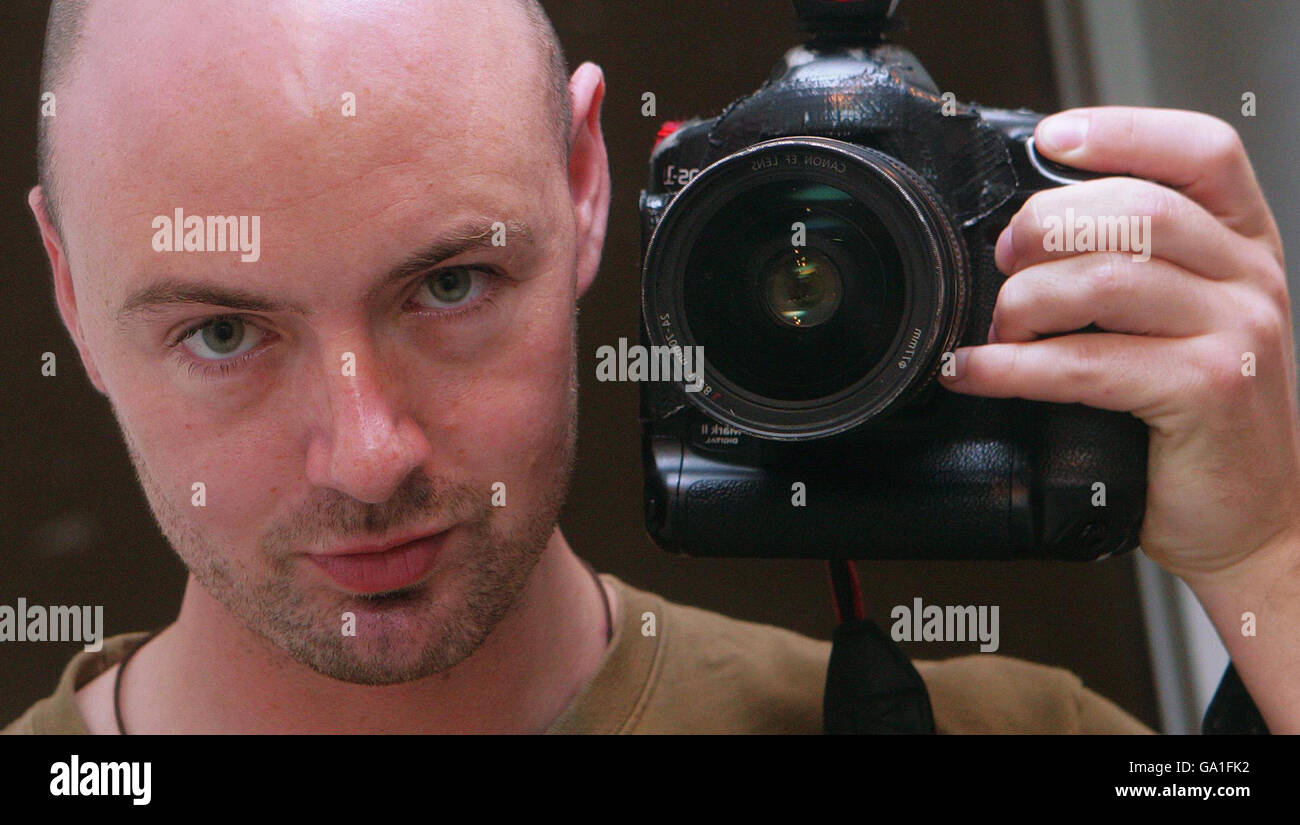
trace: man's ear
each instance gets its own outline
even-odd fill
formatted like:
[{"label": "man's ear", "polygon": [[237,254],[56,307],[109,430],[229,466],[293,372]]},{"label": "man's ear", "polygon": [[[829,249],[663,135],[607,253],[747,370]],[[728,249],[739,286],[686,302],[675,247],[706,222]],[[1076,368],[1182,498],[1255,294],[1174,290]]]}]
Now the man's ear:
[{"label": "man's ear", "polygon": [[605,84],[602,70],[594,63],[584,62],[574,73],[569,84],[572,112],[570,132],[569,182],[576,227],[577,259],[577,295],[582,296],[596,277],[606,232],[611,186],[607,152],[601,128],[600,114],[605,92]]},{"label": "man's ear", "polygon": [[67,256],[64,250],[62,240],[47,211],[44,192],[41,186],[36,186],[29,191],[28,202],[39,227],[44,247],[51,265],[58,308],[63,321],[77,348],[90,380],[100,394],[107,395],[103,381],[95,366],[88,350],[80,324],[78,310]]}]

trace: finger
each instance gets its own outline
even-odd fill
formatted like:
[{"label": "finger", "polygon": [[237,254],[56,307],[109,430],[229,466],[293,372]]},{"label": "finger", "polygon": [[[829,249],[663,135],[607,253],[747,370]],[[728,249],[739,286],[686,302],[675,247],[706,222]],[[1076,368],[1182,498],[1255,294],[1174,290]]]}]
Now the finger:
[{"label": "finger", "polygon": [[1044,335],[1074,331],[1092,325],[1114,332],[1165,337],[1182,337],[1208,332],[1229,320],[1223,316],[1234,300],[1223,288],[1159,258],[1137,263],[1124,253],[1096,252],[1038,264],[1018,271],[1002,285],[998,295],[988,341],[1006,343],[1030,341]]},{"label": "finger", "polygon": [[997,265],[1009,274],[1041,262],[1091,251],[1124,251],[1139,261],[1159,257],[1210,279],[1258,280],[1278,268],[1264,246],[1239,237],[1191,199],[1158,184],[1126,178],[1108,178],[1040,191],[1030,198],[1011,220],[998,244]]},{"label": "finger", "polygon": [[1132,412],[1144,418],[1165,410],[1185,397],[1200,375],[1190,368],[1184,339],[1155,338],[1111,333],[1081,333],[1021,343],[1001,343],[957,349],[954,362],[955,376],[939,375],[942,384],[953,391],[996,398],[1012,397],[1060,403],[1079,403],[1106,410]]},{"label": "finger", "polygon": [[1234,230],[1248,237],[1267,239],[1281,251],[1280,236],[1237,131],[1225,121],[1202,113],[1180,110],[1114,106],[1073,109],[1043,119],[1035,129],[1035,144],[1048,158],[1080,169],[1145,177],[1178,190]]}]

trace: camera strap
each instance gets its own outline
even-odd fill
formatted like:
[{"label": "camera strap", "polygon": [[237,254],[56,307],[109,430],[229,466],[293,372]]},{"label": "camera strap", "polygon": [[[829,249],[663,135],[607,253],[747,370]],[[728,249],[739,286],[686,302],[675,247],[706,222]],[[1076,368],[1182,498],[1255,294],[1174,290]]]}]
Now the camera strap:
[{"label": "camera strap", "polygon": [[865,614],[855,570],[849,561],[833,560],[829,564],[839,624],[834,633],[826,680],[823,708],[825,734],[935,734],[935,727],[927,689],[921,676],[902,649]]}]

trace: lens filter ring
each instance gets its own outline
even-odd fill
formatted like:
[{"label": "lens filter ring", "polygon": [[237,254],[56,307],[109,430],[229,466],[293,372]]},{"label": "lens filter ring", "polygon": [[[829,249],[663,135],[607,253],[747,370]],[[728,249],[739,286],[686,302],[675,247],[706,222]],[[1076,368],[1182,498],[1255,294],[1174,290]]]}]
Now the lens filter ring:
[{"label": "lens filter ring", "polygon": [[651,345],[703,347],[702,390],[682,393],[692,404],[721,422],[761,437],[786,441],[818,438],[849,430],[902,404],[933,375],[940,354],[957,341],[968,290],[967,263],[961,239],[937,195],[914,171],[886,154],[843,141],[798,136],[760,142],[712,164],[682,189],[666,209],[648,245],[643,273],[642,308]]}]

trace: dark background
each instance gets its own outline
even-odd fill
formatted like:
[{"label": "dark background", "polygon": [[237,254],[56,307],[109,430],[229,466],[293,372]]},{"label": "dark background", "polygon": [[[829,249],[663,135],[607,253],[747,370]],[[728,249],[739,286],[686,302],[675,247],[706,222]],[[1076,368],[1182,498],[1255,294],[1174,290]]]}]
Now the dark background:
[{"label": "dark background", "polygon": [[[785,0],[545,0],[573,66],[588,59],[604,67],[608,85],[603,119],[613,176],[613,204],[602,272],[582,305],[579,373],[583,390],[578,468],[562,525],[573,548],[599,568],[668,598],[826,638],[834,628],[825,567],[816,561],[695,560],[671,556],[651,544],[642,527],[636,385],[594,381],[596,347],[637,337],[638,253],[636,201],[659,121],[714,113],[730,100],[757,87],[786,48],[798,41]],[[0,336],[6,368],[0,374],[0,421],[5,422],[0,462],[0,604],[103,604],[108,635],[166,625],[178,609],[185,574],[152,520],[106,401],[91,388],[55,308],[49,272],[24,196],[35,180],[35,124],[46,0],[6,0],[0,7],[4,137],[0,165],[0,245],[4,300]],[[1000,653],[1065,667],[1149,725],[1159,725],[1131,558],[1084,566],[1061,563],[860,563],[859,569],[870,614],[888,629],[890,607],[921,597],[925,603],[1000,605]],[[910,28],[897,39],[914,51],[942,89],[984,104],[1055,111],[1057,102],[1043,11],[1031,0],[910,0],[902,7]],[[50,691],[78,644],[0,644],[0,726]],[[939,658],[976,652],[975,643],[910,643],[903,646],[914,658]],[[41,355],[54,351],[60,368],[57,377],[40,376]],[[657,95],[657,118],[641,117],[643,92]]]}]

